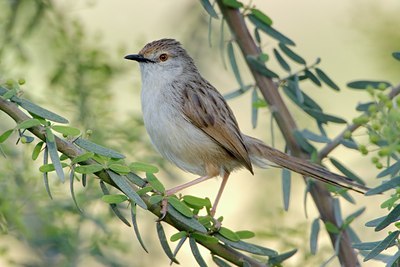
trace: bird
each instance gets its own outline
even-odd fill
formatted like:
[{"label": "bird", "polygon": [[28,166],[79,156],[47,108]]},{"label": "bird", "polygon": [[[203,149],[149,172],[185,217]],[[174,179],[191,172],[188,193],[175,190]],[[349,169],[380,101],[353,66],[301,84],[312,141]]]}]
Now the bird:
[{"label": "bird", "polygon": [[254,175],[253,166],[264,168],[276,165],[307,177],[311,177],[324,182],[362,193],[366,192],[369,188],[346,177],[333,173],[321,166],[287,154],[267,145],[262,141],[242,133],[233,112],[220,92],[201,75],[192,58],[177,39],[165,38],[148,43],[136,54],[129,54],[123,58],[139,62],[142,86],[141,91],[141,101],[144,125],[156,150],[165,158],[184,171],[199,175],[199,178],[177,186],[165,191],[165,196],[171,196],[185,189],[214,177],[221,176],[222,181],[209,215],[214,216],[219,202],[230,175],[233,171],[244,168]]}]

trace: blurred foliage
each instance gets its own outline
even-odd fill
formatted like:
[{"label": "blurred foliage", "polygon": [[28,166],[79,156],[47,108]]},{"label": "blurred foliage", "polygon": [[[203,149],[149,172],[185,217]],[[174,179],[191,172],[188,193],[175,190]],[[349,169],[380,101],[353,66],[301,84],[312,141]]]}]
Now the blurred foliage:
[{"label": "blurred foliage", "polygon": [[[37,73],[37,66],[41,66],[36,80],[44,80],[43,99],[50,97],[54,102],[45,100],[47,107],[51,105],[62,114],[71,114],[74,124],[82,129],[93,131],[89,138],[126,150],[131,144],[138,143],[142,121],[137,119],[126,122],[119,120],[108,123],[115,115],[111,106],[112,90],[112,80],[118,78],[118,73],[124,73],[121,64],[112,61],[101,46],[101,39],[88,37],[79,21],[70,19],[51,0],[19,1],[0,1],[0,20],[5,23],[0,23],[0,80],[5,83],[8,77],[28,77]],[[26,162],[31,162],[31,154],[34,144],[26,144],[31,148],[15,149],[15,137],[1,145],[1,153],[7,158],[0,160],[0,226],[2,238],[0,245],[1,254],[0,265],[4,264],[12,266],[78,266],[95,263],[100,266],[125,266],[120,258],[115,256],[116,252],[125,254],[133,246],[124,243],[117,232],[109,228],[115,220],[107,206],[100,199],[102,194],[97,185],[97,180],[89,176],[86,186],[89,190],[76,185],[75,194],[85,213],[79,213],[65,187],[50,176],[50,183],[54,198],[51,202],[45,191],[38,166]],[[32,98],[41,98],[38,92],[29,92],[29,80],[21,92]],[[1,114],[0,132],[7,130],[12,123]],[[119,144],[110,141],[114,131],[118,132],[127,143]],[[102,204],[101,210],[95,207]]]}]

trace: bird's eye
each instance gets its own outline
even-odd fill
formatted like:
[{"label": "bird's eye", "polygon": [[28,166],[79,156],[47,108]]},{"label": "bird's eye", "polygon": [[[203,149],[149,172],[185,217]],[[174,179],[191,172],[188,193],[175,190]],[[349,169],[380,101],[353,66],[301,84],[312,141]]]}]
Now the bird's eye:
[{"label": "bird's eye", "polygon": [[168,55],[164,53],[160,55],[159,58],[160,60],[164,62],[165,61],[168,59]]}]

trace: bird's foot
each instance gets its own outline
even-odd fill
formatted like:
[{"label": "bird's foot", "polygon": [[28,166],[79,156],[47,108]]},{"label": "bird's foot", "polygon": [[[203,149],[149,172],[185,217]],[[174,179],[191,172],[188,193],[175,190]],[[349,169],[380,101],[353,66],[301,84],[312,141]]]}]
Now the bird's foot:
[{"label": "bird's foot", "polygon": [[157,220],[157,222],[159,222],[163,220],[167,214],[168,208],[168,200],[169,199],[165,198],[161,201],[161,206],[160,215],[161,215]]}]

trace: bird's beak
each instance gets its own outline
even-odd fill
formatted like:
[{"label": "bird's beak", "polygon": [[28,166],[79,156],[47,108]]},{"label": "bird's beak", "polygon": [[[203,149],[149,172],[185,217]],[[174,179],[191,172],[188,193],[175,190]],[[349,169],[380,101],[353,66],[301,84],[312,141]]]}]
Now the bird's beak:
[{"label": "bird's beak", "polygon": [[151,62],[149,63],[154,63],[154,61],[144,57],[143,55],[137,54],[131,54],[124,57],[124,58],[129,60],[133,60],[139,62],[147,63]]}]

